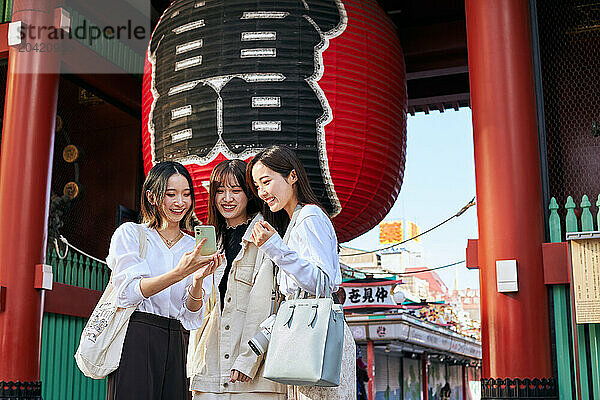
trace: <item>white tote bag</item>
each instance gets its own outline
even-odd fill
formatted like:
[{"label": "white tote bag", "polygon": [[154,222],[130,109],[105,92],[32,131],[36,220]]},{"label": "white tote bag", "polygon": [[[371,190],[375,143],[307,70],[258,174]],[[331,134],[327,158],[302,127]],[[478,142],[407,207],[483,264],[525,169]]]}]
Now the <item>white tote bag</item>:
[{"label": "white tote bag", "polygon": [[280,305],[271,334],[271,339],[268,347],[263,375],[267,379],[284,384],[302,386],[319,386],[332,387],[339,386],[344,338],[344,319],[343,312],[340,306],[334,303],[330,295],[329,284],[326,273],[320,272],[325,278],[325,297],[320,297],[321,291],[317,286],[317,298],[296,298],[285,301]]},{"label": "white tote bag", "polygon": [[[130,317],[138,306],[123,308],[116,306],[117,295],[112,274],[110,281],[92,313],[82,332],[79,346],[74,356],[78,367],[85,376],[95,379],[102,379],[118,368]],[[140,257],[145,258],[147,246],[146,233],[139,224],[138,229],[140,248]]]}]

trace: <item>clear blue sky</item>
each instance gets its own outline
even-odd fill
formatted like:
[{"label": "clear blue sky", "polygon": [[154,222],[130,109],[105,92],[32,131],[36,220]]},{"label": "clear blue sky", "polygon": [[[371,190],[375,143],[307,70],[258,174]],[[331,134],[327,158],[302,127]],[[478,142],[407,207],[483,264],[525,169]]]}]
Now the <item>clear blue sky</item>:
[{"label": "clear blue sky", "polygon": [[[384,220],[403,219],[417,223],[422,231],[434,226],[457,212],[475,195],[475,182],[471,112],[470,108],[462,108],[458,111],[449,110],[444,113],[433,111],[428,115],[421,113],[408,117],[407,142],[407,155],[404,179],[398,199]],[[427,267],[441,266],[465,259],[466,240],[478,238],[476,207],[471,207],[467,212],[420,238],[424,261]],[[458,271],[458,289],[479,288],[478,272],[467,270],[463,263],[455,267],[450,267],[436,271],[450,289],[454,289],[455,271]],[[371,250],[379,247],[379,226],[346,244],[352,247],[365,250]]]}]

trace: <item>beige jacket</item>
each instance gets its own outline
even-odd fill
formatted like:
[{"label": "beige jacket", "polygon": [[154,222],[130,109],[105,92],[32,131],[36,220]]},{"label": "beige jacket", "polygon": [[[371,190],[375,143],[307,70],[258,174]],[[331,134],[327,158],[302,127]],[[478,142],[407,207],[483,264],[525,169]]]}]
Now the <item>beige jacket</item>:
[{"label": "beige jacket", "polygon": [[[242,247],[232,264],[222,313],[215,312],[216,320],[204,334],[207,340],[206,363],[202,371],[194,371],[191,381],[190,390],[215,393],[256,392],[286,393],[286,386],[268,380],[262,377],[263,365],[263,356],[258,357],[250,348],[247,343],[259,330],[259,325],[270,315],[273,274],[272,264],[251,241],[251,234],[253,225],[264,218],[259,213],[250,223],[242,239]],[[249,383],[229,383],[232,368],[237,370],[252,378]],[[220,310],[220,295],[218,291],[218,284],[223,276],[225,265],[221,265],[215,272],[215,286],[217,302],[217,310]]]}]

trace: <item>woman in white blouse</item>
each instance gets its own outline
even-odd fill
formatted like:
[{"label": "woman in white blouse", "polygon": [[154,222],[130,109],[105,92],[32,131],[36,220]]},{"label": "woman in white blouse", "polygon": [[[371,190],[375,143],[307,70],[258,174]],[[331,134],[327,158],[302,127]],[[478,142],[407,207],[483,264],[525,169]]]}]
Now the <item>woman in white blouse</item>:
[{"label": "woman in white blouse", "polygon": [[[247,170],[247,180],[253,183],[253,190],[264,203],[262,212],[266,220],[255,225],[252,232],[252,239],[259,249],[279,267],[277,282],[282,293],[287,296],[292,296],[300,288],[313,295],[316,291],[320,268],[327,275],[332,292],[336,291],[342,280],[339,264],[337,238],[332,223],[320,205],[310,186],[305,170],[297,156],[289,147],[279,146],[271,146],[257,154],[249,164]],[[356,399],[355,358],[355,344],[347,324],[345,324],[344,350],[340,386],[332,388],[288,386],[288,399],[312,399],[316,400],[343,399]],[[283,242],[282,238],[287,228],[291,229],[287,244]],[[294,226],[287,227],[294,213],[298,213]]]},{"label": "woman in white blouse", "polygon": [[[112,400],[146,400],[187,399],[187,392],[185,370],[186,343],[184,329],[197,329],[202,323],[204,293],[212,289],[212,280],[204,278],[213,272],[222,260],[222,255],[200,256],[200,250],[204,242],[195,245],[195,239],[182,231],[190,229],[195,205],[192,180],[188,171],[180,163],[164,162],[158,164],[151,169],[143,185],[141,204],[142,224],[126,223],[117,228],[112,237],[107,262],[113,273],[113,281],[118,294],[118,307],[137,307],[129,322],[119,368],[108,376],[108,388],[107,399]],[[143,259],[140,254],[140,240],[147,240],[147,250]],[[140,234],[138,228],[144,229],[145,235]]]}]

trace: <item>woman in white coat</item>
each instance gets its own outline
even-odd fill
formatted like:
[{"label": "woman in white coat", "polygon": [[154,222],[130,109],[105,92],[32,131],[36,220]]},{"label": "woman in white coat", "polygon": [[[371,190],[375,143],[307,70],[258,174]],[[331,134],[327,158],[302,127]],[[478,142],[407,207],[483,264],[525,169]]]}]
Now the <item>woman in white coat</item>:
[{"label": "woman in white coat", "polygon": [[[247,180],[253,183],[253,191],[264,202],[262,209],[265,220],[255,225],[252,232],[252,240],[261,251],[279,267],[277,279],[279,290],[288,297],[294,295],[300,288],[311,294],[315,294],[320,270],[327,274],[332,293],[336,291],[341,282],[341,273],[339,265],[337,238],[332,223],[320,205],[310,186],[305,170],[297,156],[289,147],[279,146],[271,146],[257,154],[249,164],[246,172]],[[288,399],[328,400],[333,399],[356,399],[355,344],[349,327],[344,322],[344,345],[340,383],[338,387],[330,388],[310,386],[288,386]],[[287,229],[291,229],[286,245],[282,238]],[[288,227],[294,213],[297,213],[295,225]]]},{"label": "woman in white coat", "polygon": [[270,315],[273,280],[273,265],[261,254],[251,240],[252,228],[264,218],[258,211],[258,201],[245,181],[246,162],[239,160],[227,160],[218,164],[211,174],[209,191],[208,224],[215,226],[218,240],[227,261],[215,271],[213,299],[207,310],[202,328],[192,334],[188,363],[194,400],[282,400],[286,398],[286,386],[262,378],[263,357],[256,354],[250,349],[248,342],[260,329],[259,324]]}]

